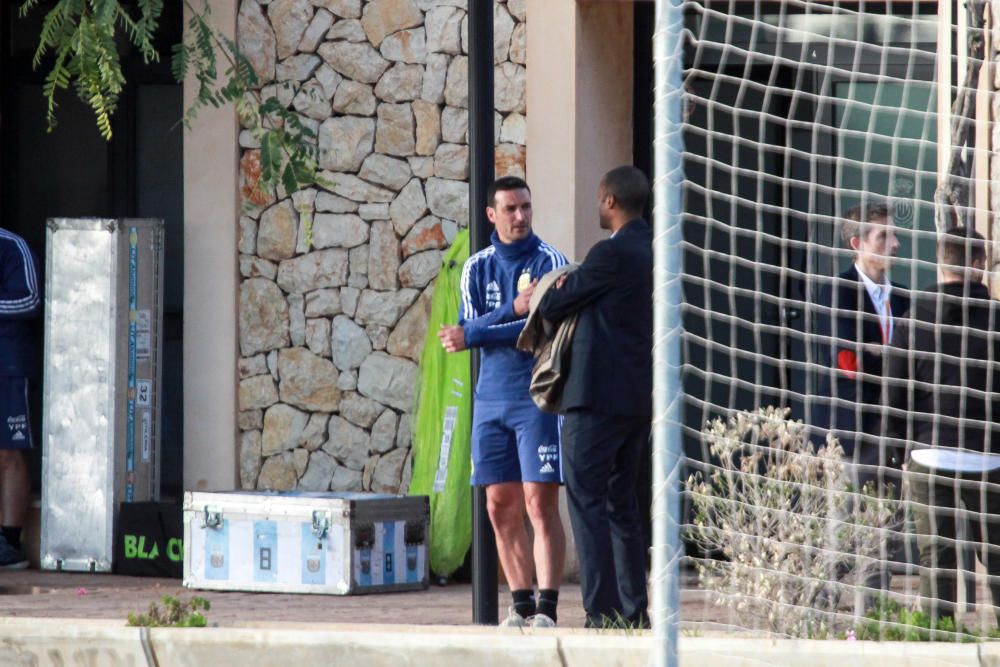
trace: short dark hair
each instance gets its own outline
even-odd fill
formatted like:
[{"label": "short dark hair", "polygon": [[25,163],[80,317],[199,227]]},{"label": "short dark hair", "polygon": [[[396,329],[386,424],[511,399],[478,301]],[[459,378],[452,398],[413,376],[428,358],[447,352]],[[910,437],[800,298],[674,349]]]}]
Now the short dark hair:
[{"label": "short dark hair", "polygon": [[845,246],[850,247],[850,240],[855,237],[862,238],[867,234],[869,223],[883,219],[887,220],[893,215],[893,209],[889,204],[883,201],[872,201],[854,206],[845,213],[840,225],[840,235]]},{"label": "short dark hair", "polygon": [[492,208],[496,206],[496,193],[500,191],[508,191],[525,189],[530,193],[530,188],[525,180],[519,177],[513,176],[504,176],[494,181],[489,187],[487,191],[487,205]]},{"label": "short dark hair", "polygon": [[607,194],[613,195],[626,213],[635,214],[640,214],[644,211],[649,198],[650,190],[649,180],[643,172],[634,166],[626,165],[612,169],[605,174],[601,182]]},{"label": "short dark hair", "polygon": [[953,273],[963,273],[965,269],[970,268],[976,261],[985,262],[986,258],[985,238],[973,228],[961,226],[954,226],[942,232],[939,237],[937,246],[938,260],[944,270]]}]

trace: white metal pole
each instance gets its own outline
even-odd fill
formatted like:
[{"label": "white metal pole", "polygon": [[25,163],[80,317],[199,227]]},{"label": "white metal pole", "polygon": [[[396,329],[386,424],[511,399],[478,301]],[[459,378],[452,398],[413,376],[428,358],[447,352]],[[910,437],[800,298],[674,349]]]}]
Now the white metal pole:
[{"label": "white metal pole", "polygon": [[680,470],[682,459],[680,412],[682,392],[681,377],[681,248],[682,182],[683,10],[680,0],[656,0],[656,24],[653,47],[655,72],[654,136],[654,398],[653,433],[654,465],[652,615],[654,626],[656,667],[678,667],[678,654],[680,531]]}]

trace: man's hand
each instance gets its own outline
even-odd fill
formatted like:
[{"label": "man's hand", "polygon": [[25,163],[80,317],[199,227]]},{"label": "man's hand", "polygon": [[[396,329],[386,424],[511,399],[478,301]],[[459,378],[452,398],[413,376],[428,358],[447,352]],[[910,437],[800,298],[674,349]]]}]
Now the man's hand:
[{"label": "man's hand", "polygon": [[513,303],[513,312],[519,317],[525,316],[530,311],[530,301],[538,282],[537,278],[518,294]]},{"label": "man's hand", "polygon": [[437,334],[444,348],[448,352],[459,352],[467,349],[465,343],[463,327],[459,326],[442,325]]},{"label": "man's hand", "polygon": [[568,274],[569,273],[565,273],[559,276],[556,280],[554,287],[555,289],[559,289],[565,284]]}]

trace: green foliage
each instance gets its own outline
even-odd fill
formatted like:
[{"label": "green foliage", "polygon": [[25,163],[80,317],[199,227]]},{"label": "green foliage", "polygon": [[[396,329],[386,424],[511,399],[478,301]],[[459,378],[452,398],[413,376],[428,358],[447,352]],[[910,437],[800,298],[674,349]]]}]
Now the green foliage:
[{"label": "green foliage", "polygon": [[[261,144],[262,171],[260,186],[265,192],[280,188],[289,194],[303,187],[323,183],[318,174],[318,153],[315,133],[302,123],[298,115],[283,106],[276,97],[261,98],[260,84],[252,66],[235,43],[212,25],[210,8],[206,0],[197,8],[191,0],[182,0],[190,16],[183,41],[171,48],[171,71],[179,82],[194,80],[197,86],[195,98],[181,121],[187,128],[202,109],[233,105],[241,123]],[[147,64],[160,59],[153,43],[163,9],[163,0],[137,0],[135,9],[129,10],[118,0],[58,0],[45,16],[33,65],[37,69],[51,56],[52,64],[43,89],[48,106],[47,117],[50,132],[56,125],[57,94],[73,85],[80,99],[94,111],[99,131],[107,141],[112,137],[111,119],[125,82],[116,41],[122,35],[138,49]],[[40,0],[24,0],[20,8],[22,18],[37,7]]]},{"label": "green foliage", "polygon": [[155,602],[150,603],[148,613],[144,614],[129,613],[127,619],[127,625],[135,627],[206,627],[207,619],[199,610],[209,611],[210,603],[207,599],[200,597],[194,597],[186,601],[182,601],[169,595],[164,595],[161,599],[162,607]]},{"label": "green foliage", "polygon": [[[74,85],[79,98],[90,106],[95,114],[98,128],[105,139],[111,139],[111,118],[125,82],[116,43],[116,35],[119,30],[124,31],[128,39],[141,53],[146,63],[158,60],[159,56],[153,45],[153,40],[163,8],[163,0],[138,0],[135,17],[117,0],[58,0],[43,20],[39,41],[33,60],[33,66],[37,69],[48,55],[53,55],[52,67],[44,82],[43,93],[47,101],[47,118],[50,132],[56,125],[56,94]],[[26,16],[40,0],[25,0],[20,7],[20,16]]]}]

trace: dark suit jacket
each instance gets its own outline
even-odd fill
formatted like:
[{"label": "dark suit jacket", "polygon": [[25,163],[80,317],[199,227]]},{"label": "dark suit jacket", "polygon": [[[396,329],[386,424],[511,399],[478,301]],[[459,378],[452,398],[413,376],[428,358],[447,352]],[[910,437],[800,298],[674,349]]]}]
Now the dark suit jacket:
[{"label": "dark suit jacket", "polygon": [[[914,296],[909,317],[899,320],[888,356],[885,405],[895,410],[887,414],[885,434],[892,444],[905,448],[912,442],[932,447],[938,445],[982,452],[988,447],[992,453],[1000,452],[1000,357],[1000,303],[991,299],[988,289],[982,283],[942,283]],[[968,420],[960,423],[952,418]]]},{"label": "dark suit jacket", "polygon": [[615,235],[594,245],[579,268],[569,275],[561,289],[550,289],[537,307],[544,318],[556,323],[574,312],[579,314],[563,396],[562,409],[584,408],[605,414],[643,416],[652,413],[652,237],[649,225],[642,218],[627,222]]},{"label": "dark suit jacket", "polygon": [[[819,399],[813,403],[812,424],[820,430],[830,429],[835,431],[847,455],[862,463],[879,463],[879,453],[876,446],[881,424],[882,379],[885,361],[883,354],[874,354],[863,349],[864,344],[886,345],[877,312],[853,263],[832,286],[824,286],[820,292],[818,304],[825,308],[817,313],[817,332],[825,338],[820,339],[821,359],[829,369],[820,373]],[[909,299],[902,287],[894,283],[889,300],[895,328],[908,309]],[[855,432],[866,434],[864,438],[855,439]],[[855,452],[856,442],[866,450]]]}]

